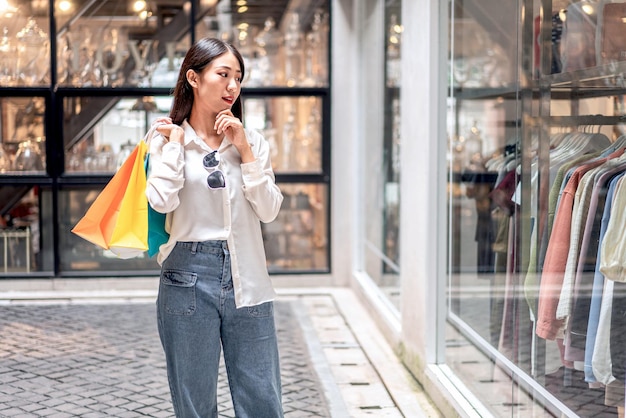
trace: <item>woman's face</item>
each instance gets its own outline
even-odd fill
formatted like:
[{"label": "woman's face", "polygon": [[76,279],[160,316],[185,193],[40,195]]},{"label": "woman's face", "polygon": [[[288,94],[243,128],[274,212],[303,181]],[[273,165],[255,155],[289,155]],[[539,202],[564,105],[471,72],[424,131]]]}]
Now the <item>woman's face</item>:
[{"label": "woman's face", "polygon": [[241,90],[241,68],[238,60],[231,52],[227,52],[222,55],[217,57],[199,74],[190,69],[187,75],[188,79],[194,90],[194,106],[200,106],[201,110],[215,114],[226,109],[230,109],[239,95]]}]

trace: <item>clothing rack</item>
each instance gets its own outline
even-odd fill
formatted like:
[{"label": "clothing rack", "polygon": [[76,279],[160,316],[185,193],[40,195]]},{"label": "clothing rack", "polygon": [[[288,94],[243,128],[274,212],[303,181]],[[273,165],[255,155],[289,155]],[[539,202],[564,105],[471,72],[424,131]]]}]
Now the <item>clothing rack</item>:
[{"label": "clothing rack", "polygon": [[564,116],[553,116],[549,117],[550,125],[566,126],[607,125],[616,125],[626,123],[626,116],[607,116],[598,114],[596,115]]}]

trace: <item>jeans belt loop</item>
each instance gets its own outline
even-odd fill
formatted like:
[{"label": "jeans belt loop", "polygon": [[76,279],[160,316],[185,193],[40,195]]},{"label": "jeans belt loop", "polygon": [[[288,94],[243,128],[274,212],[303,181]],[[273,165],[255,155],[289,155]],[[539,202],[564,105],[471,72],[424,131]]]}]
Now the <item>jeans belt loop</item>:
[{"label": "jeans belt loop", "polygon": [[192,244],[191,252],[192,254],[196,254],[198,245],[198,242],[196,241],[195,240]]}]

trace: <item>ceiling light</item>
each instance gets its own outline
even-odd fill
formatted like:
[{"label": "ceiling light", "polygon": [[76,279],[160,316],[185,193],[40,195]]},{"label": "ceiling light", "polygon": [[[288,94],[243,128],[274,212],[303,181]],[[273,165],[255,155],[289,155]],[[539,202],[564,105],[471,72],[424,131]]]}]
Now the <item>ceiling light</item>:
[{"label": "ceiling light", "polygon": [[239,12],[237,13],[245,13],[248,9],[248,7],[246,6],[242,6],[240,7],[239,7],[237,11]]},{"label": "ceiling light", "polygon": [[72,9],[72,5],[71,1],[67,0],[61,0],[58,4],[59,11],[65,13],[71,10]]},{"label": "ceiling light", "polygon": [[593,5],[587,3],[582,5],[582,9],[586,14],[591,15],[595,13],[595,9],[594,9]]},{"label": "ceiling light", "polygon": [[146,2],[143,0],[138,0],[133,3],[133,11],[135,12],[139,12],[146,9]]},{"label": "ceiling light", "polygon": [[146,10],[141,10],[138,15],[141,20],[146,20],[153,15],[152,14],[150,11]]},{"label": "ceiling light", "polygon": [[0,16],[6,18],[11,18],[16,13],[17,9],[17,8],[13,6],[6,0],[0,0]]}]

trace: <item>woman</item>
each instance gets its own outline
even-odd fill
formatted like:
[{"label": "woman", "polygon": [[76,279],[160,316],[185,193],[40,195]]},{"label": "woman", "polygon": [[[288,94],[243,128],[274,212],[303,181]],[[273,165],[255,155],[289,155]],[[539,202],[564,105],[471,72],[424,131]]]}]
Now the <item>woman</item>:
[{"label": "woman", "polygon": [[156,260],[162,265],[157,307],[159,333],[166,357],[168,377],[176,417],[217,417],[217,386],[220,351],[222,347],[236,417],[282,417],[280,370],[272,301],[275,294],[267,271],[260,222],[271,222],[277,216],[283,197],[274,180],[268,143],[259,133],[245,129],[242,124],[241,81],[244,76],[244,61],[234,46],[217,39],[205,38],[193,45],[186,54],[180,70],[169,118],[161,118],[154,123],[157,133],[150,142],[150,172],[146,192],[150,205],[156,210],[167,215],[167,229],[170,234],[169,241],[161,246]]}]

